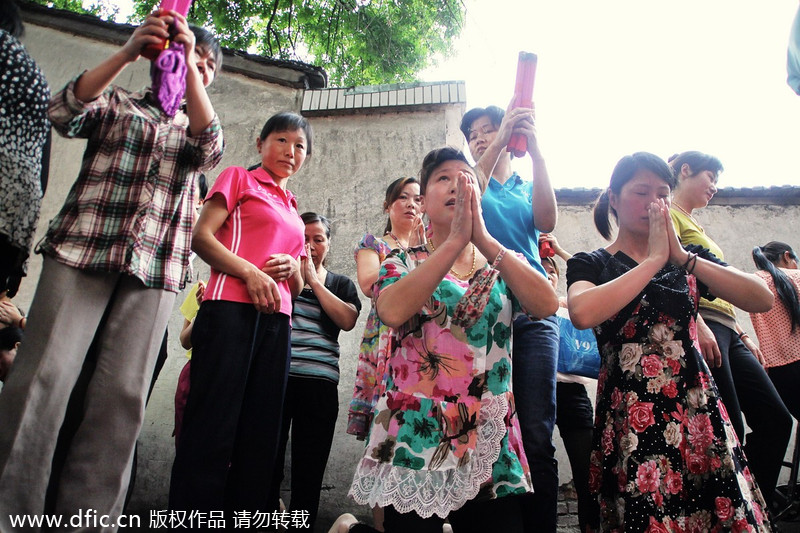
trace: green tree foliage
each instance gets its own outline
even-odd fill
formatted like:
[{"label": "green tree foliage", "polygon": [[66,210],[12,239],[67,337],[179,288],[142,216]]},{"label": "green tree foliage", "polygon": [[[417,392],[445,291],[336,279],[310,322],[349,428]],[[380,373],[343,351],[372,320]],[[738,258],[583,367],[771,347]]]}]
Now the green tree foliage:
[{"label": "green tree foliage", "polygon": [[[277,59],[303,61],[323,67],[328,73],[332,85],[378,84],[413,81],[417,73],[427,67],[435,56],[448,54],[453,40],[461,31],[465,10],[463,0],[195,0],[188,16],[192,22],[212,29],[225,47],[259,53]],[[138,23],[159,4],[161,0],[136,0],[134,17],[131,23]],[[82,4],[80,0],[35,0],[41,3],[74,10],[73,6]],[[94,0],[96,6],[110,5],[112,0]]]},{"label": "green tree foliage", "polygon": [[32,0],[33,2],[50,7],[67,10],[75,12],[93,15],[101,18],[105,20],[111,19],[115,19],[119,12],[119,8],[113,0],[94,0],[87,3],[80,0]]}]

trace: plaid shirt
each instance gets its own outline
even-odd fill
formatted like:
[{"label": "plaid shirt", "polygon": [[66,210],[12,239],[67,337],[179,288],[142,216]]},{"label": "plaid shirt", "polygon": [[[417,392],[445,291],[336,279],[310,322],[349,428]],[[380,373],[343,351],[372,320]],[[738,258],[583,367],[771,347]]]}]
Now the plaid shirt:
[{"label": "plaid shirt", "polygon": [[112,85],[92,102],[84,103],[75,98],[73,81],[51,99],[49,114],[54,127],[62,136],[88,139],[81,170],[59,213],[52,221],[37,250],[67,265],[86,270],[123,272],[138,278],[148,287],[177,292],[182,288],[187,274],[195,206],[197,174],[211,170],[221,161],[224,145],[222,131],[218,117],[199,135],[191,136],[187,114],[180,110],[172,120],[160,110],[149,88],[136,94]]}]

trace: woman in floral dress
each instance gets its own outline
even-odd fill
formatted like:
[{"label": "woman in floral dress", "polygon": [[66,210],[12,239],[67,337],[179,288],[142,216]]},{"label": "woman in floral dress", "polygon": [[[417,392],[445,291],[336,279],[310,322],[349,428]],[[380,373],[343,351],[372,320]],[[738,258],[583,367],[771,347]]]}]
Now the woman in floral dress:
[{"label": "woman in floral dress", "polygon": [[358,503],[385,507],[385,532],[440,532],[447,517],[455,533],[497,531],[512,533],[521,531],[521,511],[516,496],[530,491],[530,476],[522,447],[511,387],[510,337],[513,312],[521,305],[531,316],[550,316],[558,306],[555,293],[546,280],[513,252],[507,253],[483,226],[474,174],[462,153],[448,147],[427,154],[420,174],[424,208],[431,221],[427,244],[393,252],[383,263],[373,296],[380,319],[393,330],[383,394],[375,407],[364,457],[359,463],[350,493]]},{"label": "woman in floral dress", "polygon": [[[373,286],[377,279],[381,264],[392,249],[406,249],[410,244],[417,244],[416,232],[421,228],[420,191],[418,180],[412,176],[394,180],[387,188],[383,208],[388,215],[386,227],[382,238],[366,233],[355,249],[358,284],[363,294],[371,299]],[[390,333],[389,328],[382,324],[373,306],[371,306],[360,348],[353,394],[349,409],[347,432],[363,440],[366,436],[369,428],[369,418],[377,400],[382,393],[380,386],[385,371],[387,342]]]},{"label": "woman in floral dress", "polygon": [[707,367],[697,348],[696,316],[699,296],[720,296],[742,308],[765,310],[771,306],[773,297],[761,279],[723,264],[705,249],[696,246],[683,249],[675,234],[667,208],[675,179],[666,162],[651,154],[640,152],[620,159],[612,175],[610,187],[601,195],[595,207],[595,224],[605,239],[610,237],[609,212],[620,227],[613,243],[606,248],[575,255],[568,263],[568,290],[570,317],[577,328],[594,327],[602,357],[590,471],[590,489],[599,495],[602,531],[694,532],[709,531],[770,531],[767,511]]}]

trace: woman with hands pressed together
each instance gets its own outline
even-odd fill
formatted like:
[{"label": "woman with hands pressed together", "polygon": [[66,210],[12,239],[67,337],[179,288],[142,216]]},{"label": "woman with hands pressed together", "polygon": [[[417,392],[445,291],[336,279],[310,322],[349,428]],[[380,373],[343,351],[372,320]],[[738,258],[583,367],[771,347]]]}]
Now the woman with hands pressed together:
[{"label": "woman with hands pressed together", "polygon": [[306,255],[300,262],[305,286],[295,301],[292,316],[291,361],[284,405],[280,444],[270,500],[276,508],[284,469],[284,457],[291,428],[291,511],[308,511],[308,519],[303,527],[313,530],[317,516],[323,479],[332,442],[338,413],[339,349],[338,337],[341,330],[350,331],[355,326],[361,306],[354,283],[348,277],[327,270],[325,265],[330,245],[331,222],[325,217],[311,211],[300,215],[305,225]]},{"label": "woman with hands pressed together", "polygon": [[267,121],[256,144],[263,163],[252,172],[238,166],[225,169],[213,185],[193,232],[192,245],[195,252],[211,266],[211,274],[192,332],[191,386],[183,420],[182,432],[172,473],[169,504],[174,510],[226,510],[228,520],[232,511],[266,511],[280,435],[281,415],[290,357],[290,321],[293,300],[304,287],[299,258],[305,255],[304,225],[297,212],[295,196],[286,188],[288,179],[301,168],[312,147],[312,130],[306,119],[292,113],[277,113]]},{"label": "woman with hands pressed together", "polygon": [[656,531],[770,530],[768,513],[707,367],[698,350],[696,318],[699,297],[722,297],[745,309],[764,311],[772,306],[772,296],[762,279],[725,265],[700,246],[681,247],[669,215],[669,200],[676,179],[665,162],[652,154],[641,152],[620,159],[612,175],[610,186],[597,201],[594,212],[595,225],[607,240],[611,234],[609,214],[617,221],[619,229],[613,244],[589,253],[577,253],[567,264],[569,315],[577,328],[594,328],[602,358],[598,389],[593,451],[590,468],[590,489],[600,496],[601,530]]},{"label": "woman with hands pressed together", "polygon": [[431,222],[425,245],[394,251],[383,263],[373,296],[381,320],[394,330],[384,391],[375,408],[365,453],[357,468],[350,494],[360,503],[385,507],[385,532],[440,532],[447,517],[455,532],[484,531],[521,532],[521,511],[516,496],[532,490],[514,407],[510,347],[512,315],[520,306],[533,317],[550,316],[559,305],[553,287],[523,259],[505,249],[489,234],[484,225],[473,172],[462,153],[451,147],[431,151],[424,159],[420,175],[424,210]]},{"label": "woman with hands pressed together", "polygon": [[[762,366],[763,357],[759,348],[738,323],[735,310],[736,303],[721,297],[712,301],[700,299],[697,327],[700,350],[708,364],[739,440],[743,444],[752,469],[767,503],[771,505],[781,466],[791,434],[792,418]],[[723,252],[694,216],[697,210],[706,207],[717,191],[717,185],[722,164],[716,157],[696,151],[687,151],[674,156],[668,161],[677,179],[670,214],[678,237],[684,245],[696,244],[707,248],[720,259],[724,260]],[[745,435],[744,415],[751,431]]]}]

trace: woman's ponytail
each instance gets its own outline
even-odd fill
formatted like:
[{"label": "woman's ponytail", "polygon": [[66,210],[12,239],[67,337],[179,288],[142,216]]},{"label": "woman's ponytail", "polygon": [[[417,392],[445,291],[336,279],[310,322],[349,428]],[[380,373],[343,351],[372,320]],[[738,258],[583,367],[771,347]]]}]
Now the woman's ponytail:
[{"label": "woman's ponytail", "polygon": [[754,247],[752,253],[753,260],[757,269],[767,271],[771,276],[773,280],[779,300],[783,303],[789,312],[791,320],[792,334],[800,324],[800,302],[795,286],[787,275],[780,269],[775,266],[785,252],[789,252],[793,254],[791,247],[784,243],[772,241],[761,247]]},{"label": "woman's ponytail", "polygon": [[611,232],[610,219],[609,221],[610,207],[609,192],[607,188],[600,195],[595,202],[593,209],[593,215],[595,226],[598,231],[606,240],[610,240]]}]

